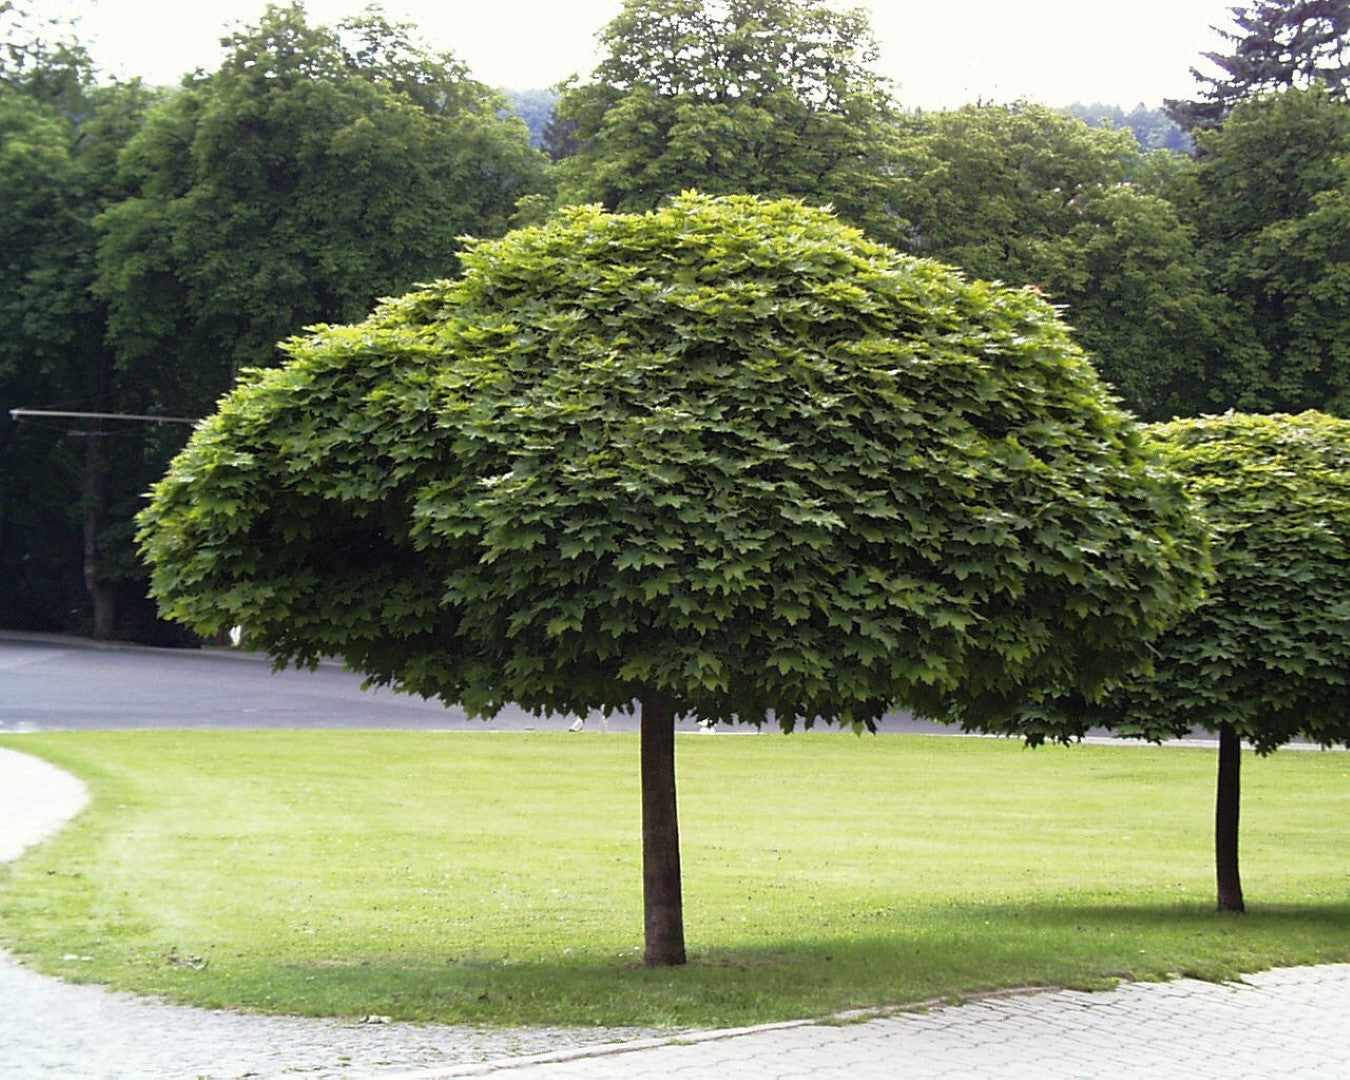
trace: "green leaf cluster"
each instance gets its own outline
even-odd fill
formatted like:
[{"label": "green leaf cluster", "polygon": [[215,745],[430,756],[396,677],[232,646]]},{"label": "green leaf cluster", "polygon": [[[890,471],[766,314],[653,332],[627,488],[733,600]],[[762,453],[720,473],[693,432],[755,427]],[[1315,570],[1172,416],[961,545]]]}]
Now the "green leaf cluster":
[{"label": "green leaf cluster", "polygon": [[1157,640],[1152,673],[1129,680],[1083,713],[1069,705],[1068,715],[1030,710],[1009,730],[1034,737],[1069,738],[1101,723],[1123,734],[1156,740],[1184,735],[1198,727],[1216,733],[1223,724],[1264,754],[1296,738],[1323,745],[1350,742],[1350,421],[1309,411],[1296,416],[1232,414],[1171,422],[1149,428],[1149,442],[1163,452],[1213,531],[1214,577],[1202,602]]},{"label": "green leaf cluster", "polygon": [[1298,737],[1325,745],[1350,744],[1350,421],[1312,412],[1294,416],[1236,414],[1175,422],[1155,428],[1149,436],[1164,452],[1213,527],[1215,578],[1204,601],[1159,641],[1155,676],[1110,699],[1123,732],[1153,734],[1199,725],[1214,732],[1224,722],[1263,753]]},{"label": "green leaf cluster", "polygon": [[137,133],[120,162],[128,196],[101,216],[98,291],[109,304],[109,331],[124,377],[159,391],[165,412],[203,414],[241,367],[275,362],[275,343],[313,322],[357,320],[380,298],[454,271],[463,236],[505,233],[517,200],[544,187],[545,158],[529,146],[528,133],[496,94],[472,79],[454,58],[426,52],[411,39],[409,27],[389,23],[375,12],[331,27],[312,25],[299,4],[269,6],[261,19],[228,39],[229,54],[216,72],[189,77]]},{"label": "green leaf cluster", "polygon": [[1079,342],[1130,408],[1144,418],[1161,419],[1213,409],[1205,367],[1218,349],[1221,305],[1213,290],[1192,229],[1169,198],[1175,173],[1185,171],[1185,160],[1169,153],[1144,154],[1129,129],[1095,128],[1043,106],[1020,102],[1009,105],[983,105],[916,117],[905,140],[905,168],[896,180],[892,203],[911,226],[904,249],[959,266],[969,274],[1015,285],[1034,285],[1063,308]]},{"label": "green leaf cluster", "polygon": [[1238,103],[1218,130],[1200,132],[1197,141],[1202,154],[1197,167],[1191,213],[1216,290],[1224,296],[1231,311],[1223,327],[1224,354],[1210,373],[1216,399],[1242,411],[1296,413],[1311,409],[1350,416],[1350,104],[1320,88],[1294,89]]},{"label": "green leaf cluster", "polygon": [[588,79],[564,86],[556,117],[574,153],[559,165],[560,200],[564,203],[600,202],[613,211],[641,211],[655,208],[664,199],[693,188],[709,193],[789,196],[832,206],[843,219],[885,242],[897,242],[904,224],[889,203],[899,134],[898,113],[885,82],[870,68],[877,50],[863,11],[841,11],[826,3],[777,0],[626,0],[621,12],[600,34],[603,59]]},{"label": "green leaf cluster", "polygon": [[1199,595],[1205,539],[1181,490],[1110,398],[1050,307],[1033,294],[966,280],[941,265],[900,255],[800,202],[685,194],[658,211],[633,216],[580,207],[464,252],[464,275],[386,302],[362,325],[318,328],[287,343],[288,365],[251,375],[198,431],[140,515],[141,541],[164,613],[206,632],[238,623],[281,664],[339,654],[373,680],[489,713],[510,700],[534,710],[618,709],[651,691],[708,720],[869,723],[895,702],[933,711],[951,698],[996,715],[1029,692],[1074,689],[1088,695],[1145,660],[1148,641]]}]

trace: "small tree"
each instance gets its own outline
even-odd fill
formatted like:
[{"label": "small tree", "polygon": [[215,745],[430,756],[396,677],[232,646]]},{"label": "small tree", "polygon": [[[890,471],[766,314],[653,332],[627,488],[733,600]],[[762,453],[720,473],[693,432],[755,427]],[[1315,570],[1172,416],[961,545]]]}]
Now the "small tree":
[{"label": "small tree", "polygon": [[286,367],[252,374],[196,433],[140,515],[142,545],[164,613],[208,633],[239,622],[282,665],[337,654],[372,680],[491,715],[509,701],[537,711],[620,710],[640,701],[647,963],[685,961],[674,774],[674,718],[682,713],[722,722],[871,725],[893,701],[929,707],[954,697],[995,715],[1020,700],[1023,685],[1089,694],[1143,662],[1148,640],[1198,595],[1203,537],[1176,482],[1154,462],[1047,305],[1032,294],[969,281],[934,263],[905,258],[799,202],[685,195],[658,212],[622,216],[582,207],[465,252],[465,275],[386,303],[363,325],[321,328],[289,342]]},{"label": "small tree", "polygon": [[1174,422],[1152,428],[1149,439],[1164,452],[1214,529],[1214,579],[1203,602],[1157,641],[1153,675],[1132,680],[1092,707],[1071,709],[1072,716],[1043,709],[1029,710],[1013,725],[972,722],[970,726],[1028,735],[1033,740],[1081,736],[1089,726],[1105,723],[1121,734],[1155,740],[1185,735],[1198,726],[1219,736],[1215,839],[1218,908],[1225,911],[1244,911],[1238,859],[1241,741],[1246,740],[1262,755],[1300,737],[1325,746],[1350,743],[1350,421],[1309,412],[1296,416],[1235,414]]}]

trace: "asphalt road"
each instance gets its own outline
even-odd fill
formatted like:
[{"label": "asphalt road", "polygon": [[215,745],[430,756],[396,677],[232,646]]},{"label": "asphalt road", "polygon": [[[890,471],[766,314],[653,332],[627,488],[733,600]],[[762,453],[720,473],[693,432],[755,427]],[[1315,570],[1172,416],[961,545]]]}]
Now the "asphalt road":
[{"label": "asphalt road", "polygon": [[[449,730],[566,730],[574,716],[538,717],[511,707],[490,722],[469,718],[463,710],[382,689],[361,691],[361,677],[333,664],[322,664],[317,671],[289,670],[274,673],[266,657],[227,649],[182,650],[96,643],[76,638],[25,634],[0,630],[0,732],[136,729],[197,729],[220,728]],[[637,717],[617,715],[606,720],[596,714],[587,718],[587,730],[636,731]],[[883,731],[950,731],[897,713],[883,721]],[[682,729],[695,730],[693,721],[681,721]]]}]

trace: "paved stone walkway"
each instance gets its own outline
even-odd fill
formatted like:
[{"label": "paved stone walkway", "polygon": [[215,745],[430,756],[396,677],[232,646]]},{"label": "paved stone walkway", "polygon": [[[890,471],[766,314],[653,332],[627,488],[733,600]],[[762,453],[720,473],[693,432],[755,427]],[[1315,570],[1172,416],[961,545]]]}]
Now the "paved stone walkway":
[{"label": "paved stone walkway", "polygon": [[[187,1009],[40,976],[0,952],[0,1080],[287,1080],[298,1077],[433,1080],[479,1076],[510,1080],[789,1080],[800,1077],[869,1080],[962,1078],[1186,1078],[1190,1080],[1293,1077],[1350,1080],[1350,964],[1266,972],[1229,986],[1182,980],[1164,984],[1128,984],[1108,993],[1048,992],[992,997],[968,1004],[857,1022],[784,1024],[746,1030],[657,1036],[638,1031],[548,1030],[485,1031],[466,1028],[312,1020]],[[79,781],[26,754],[0,748],[0,861],[14,858],[77,813],[88,797]]]},{"label": "paved stone walkway", "polygon": [[487,1076],[499,1080],[834,1080],[1075,1080],[1081,1078],[1156,1080],[1286,1080],[1345,1080],[1350,1077],[1350,965],[1275,970],[1249,977],[1240,985],[1219,985],[1183,979],[1164,984],[1128,984],[1108,993],[1055,992],[994,997],[963,1005],[851,1024],[792,1024],[735,1033],[716,1033],[613,1050],[597,1057],[592,1051],[530,1062],[508,1062],[411,1074],[421,1080]]}]

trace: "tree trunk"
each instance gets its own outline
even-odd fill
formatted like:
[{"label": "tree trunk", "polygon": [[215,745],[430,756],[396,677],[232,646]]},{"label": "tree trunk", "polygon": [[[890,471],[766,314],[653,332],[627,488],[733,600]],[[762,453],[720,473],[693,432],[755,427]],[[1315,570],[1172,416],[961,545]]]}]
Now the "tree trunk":
[{"label": "tree trunk", "polygon": [[674,710],[669,698],[658,694],[648,694],[642,698],[640,723],[645,939],[644,963],[649,967],[679,965],[687,962],[684,934],[674,751]]},{"label": "tree trunk", "polygon": [[1224,723],[1219,726],[1219,755],[1215,823],[1215,849],[1218,911],[1241,913],[1245,911],[1239,872],[1239,836],[1241,740],[1231,725]]},{"label": "tree trunk", "polygon": [[83,579],[92,604],[93,614],[93,636],[99,640],[112,639],[115,631],[115,594],[113,589],[101,579],[99,571],[98,535],[105,498],[104,473],[99,430],[87,432],[83,492]]}]

